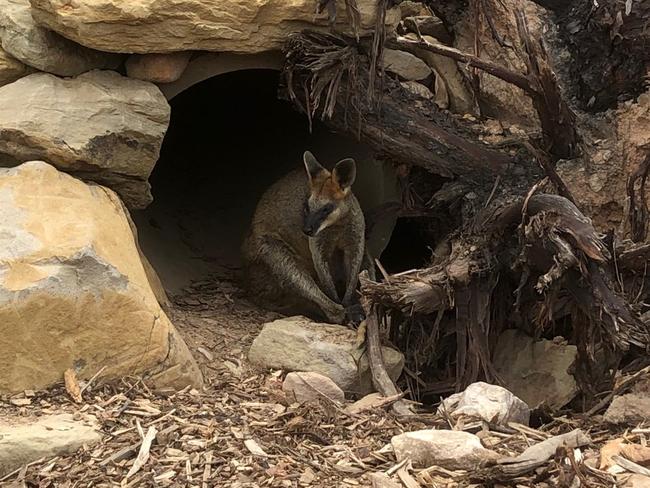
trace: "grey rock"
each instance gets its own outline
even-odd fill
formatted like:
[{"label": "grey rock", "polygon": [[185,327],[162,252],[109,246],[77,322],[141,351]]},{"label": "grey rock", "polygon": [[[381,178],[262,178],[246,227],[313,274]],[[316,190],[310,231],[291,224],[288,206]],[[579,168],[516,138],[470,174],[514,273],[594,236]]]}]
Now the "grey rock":
[{"label": "grey rock", "polygon": [[405,0],[399,3],[400,12],[402,19],[414,16],[426,15],[429,14],[429,10],[424,3],[416,1],[410,0]]},{"label": "grey rock", "polygon": [[429,100],[434,98],[434,95],[429,88],[418,82],[414,81],[405,81],[400,83],[402,87],[410,93],[416,96],[424,98]]},{"label": "grey rock", "polygon": [[283,383],[283,389],[289,400],[301,403],[306,403],[318,401],[322,399],[327,399],[341,403],[345,400],[344,392],[328,377],[318,373],[312,372],[289,372]]},{"label": "grey rock", "polygon": [[71,79],[61,79],[45,73],[35,73],[0,88],[0,153],[5,153],[20,161],[44,160],[62,170],[109,187],[116,191],[129,207],[142,208],[152,201],[148,178],[158,158],[162,142],[169,123],[170,107],[160,90],[154,84],[125,77],[110,71],[93,71]]},{"label": "grey rock", "polygon": [[102,440],[95,421],[86,422],[74,420],[70,414],[62,414],[39,418],[36,422],[30,423],[9,424],[7,421],[0,423],[0,478],[24,465],[42,458],[47,458],[74,453],[83,446],[91,446]]},{"label": "grey rock", "polygon": [[483,447],[480,440],[476,435],[463,431],[441,430],[422,430],[405,433],[395,436],[390,440],[398,463],[409,457],[415,467],[426,468],[434,465],[449,469],[474,469],[478,463],[498,458],[498,454]]},{"label": "grey rock", "polygon": [[417,33],[419,29],[420,34],[433,37],[443,43],[450,45],[453,39],[451,37],[442,20],[435,16],[427,15],[415,15],[404,19],[405,26],[412,32]]},{"label": "grey rock", "polygon": [[0,49],[0,86],[5,85],[17,80],[22,77],[30,74],[33,70],[16,59],[1,48]]},{"label": "grey rock", "polygon": [[530,417],[530,410],[527,404],[503,387],[482,382],[477,382],[468,386],[463,392],[452,395],[444,400],[438,411],[444,410],[454,417],[464,416],[476,418],[502,425],[512,422],[528,425]]},{"label": "grey rock", "polygon": [[[457,65],[453,59],[421,49],[417,49],[416,53],[436,74],[443,81],[449,96],[450,109],[454,112],[464,114],[473,112],[473,99],[470,91],[466,85],[466,82]],[[427,42],[438,43],[434,37],[424,35],[423,37]],[[413,39],[417,39],[416,34],[407,34],[406,38]]]},{"label": "grey rock", "polygon": [[[356,336],[355,332],[343,326],[315,323],[304,317],[290,317],[265,324],[262,330],[253,342],[248,357],[252,363],[261,367],[294,371],[306,371],[317,372],[330,378],[345,392],[365,394],[373,391],[371,376],[366,354],[355,346]],[[395,380],[400,376],[404,362],[403,354],[388,347],[382,347],[382,353],[389,375]]]},{"label": "grey rock", "polygon": [[1,47],[15,58],[27,65],[39,70],[63,76],[75,76],[93,69],[114,69],[118,67],[122,59],[120,55],[108,54],[81,46],[41,26],[37,25],[32,17],[29,0],[0,0],[0,40]]},{"label": "grey rock", "polygon": [[368,477],[372,484],[372,488],[402,488],[401,484],[393,480],[383,472],[376,472],[368,474]]},{"label": "grey rock", "polygon": [[384,50],[384,66],[386,70],[397,75],[403,80],[416,81],[425,79],[433,73],[424,61],[412,54],[404,51],[389,49]]},{"label": "grey rock", "polygon": [[643,422],[647,422],[650,418],[650,394],[642,392],[634,392],[614,397],[603,417],[603,421],[614,424],[625,424],[633,426]]},{"label": "grey rock", "polygon": [[551,408],[560,408],[567,404],[577,393],[577,385],[575,379],[568,371],[569,367],[573,364],[577,356],[577,350],[576,346],[557,343],[549,340],[536,341],[531,337],[517,330],[510,329],[503,332],[499,338],[496,346],[493,360],[495,368],[502,379],[505,387],[525,402],[532,410],[544,403]]}]

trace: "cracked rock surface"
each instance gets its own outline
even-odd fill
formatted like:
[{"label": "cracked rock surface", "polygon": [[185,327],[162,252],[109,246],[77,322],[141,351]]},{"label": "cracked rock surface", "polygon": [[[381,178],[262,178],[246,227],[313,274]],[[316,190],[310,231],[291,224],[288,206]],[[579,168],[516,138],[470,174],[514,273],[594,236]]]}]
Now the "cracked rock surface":
[{"label": "cracked rock surface", "polygon": [[109,71],[92,71],[71,79],[61,79],[45,73],[35,73],[0,88],[0,151],[20,161],[43,160],[62,170],[102,184],[116,191],[128,207],[142,208],[152,201],[148,179],[158,158],[163,139],[169,125],[170,107],[160,90],[152,83],[131,79]]},{"label": "cracked rock surface", "polygon": [[121,61],[121,56],[113,54],[105,53],[84,47],[36,23],[33,18],[29,0],[0,0],[0,47],[23,63],[39,70],[61,76],[75,76],[94,69],[114,69],[118,67]]},{"label": "cracked rock surface", "polygon": [[88,379],[103,367],[102,378],[107,379],[139,374],[158,385],[181,387],[190,384],[201,385],[201,375],[186,345],[159,305],[139,253],[124,207],[115,193],[101,186],[88,185],[43,162],[27,162],[15,168],[0,170],[0,392],[13,392],[29,389],[41,389],[61,381],[65,370],[73,367],[80,379]]}]

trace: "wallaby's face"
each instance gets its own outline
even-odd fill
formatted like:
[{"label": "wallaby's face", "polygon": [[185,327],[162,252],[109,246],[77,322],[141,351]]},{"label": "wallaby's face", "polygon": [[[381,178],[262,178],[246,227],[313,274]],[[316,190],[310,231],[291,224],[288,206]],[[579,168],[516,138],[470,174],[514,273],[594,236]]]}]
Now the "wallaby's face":
[{"label": "wallaby's face", "polygon": [[304,207],[303,232],[310,237],[314,237],[324,229],[333,224],[346,215],[349,210],[349,197],[351,193],[351,188],[356,176],[356,166],[354,160],[346,159],[339,161],[331,172],[324,168],[308,150],[304,155],[304,160],[309,182],[309,195]]}]

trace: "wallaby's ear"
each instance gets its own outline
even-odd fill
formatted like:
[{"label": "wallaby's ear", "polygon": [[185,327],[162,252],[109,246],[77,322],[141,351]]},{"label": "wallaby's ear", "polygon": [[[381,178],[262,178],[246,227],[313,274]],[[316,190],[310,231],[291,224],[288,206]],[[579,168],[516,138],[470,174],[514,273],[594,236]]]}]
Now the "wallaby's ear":
[{"label": "wallaby's ear", "polygon": [[354,160],[350,158],[346,158],[338,162],[334,168],[332,173],[335,180],[340,187],[344,190],[352,186],[355,180],[356,176],[356,164]]},{"label": "wallaby's ear", "polygon": [[325,169],[317,160],[313,154],[309,151],[304,152],[303,159],[305,166],[310,182],[320,174]]}]

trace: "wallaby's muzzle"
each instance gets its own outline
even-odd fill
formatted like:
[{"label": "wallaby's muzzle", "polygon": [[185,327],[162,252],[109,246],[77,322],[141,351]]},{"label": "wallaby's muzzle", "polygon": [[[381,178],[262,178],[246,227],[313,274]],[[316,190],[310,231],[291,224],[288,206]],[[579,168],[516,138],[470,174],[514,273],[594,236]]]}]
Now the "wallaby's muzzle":
[{"label": "wallaby's muzzle", "polygon": [[303,228],[302,229],[303,233],[309,237],[314,237],[317,233],[320,226],[320,222],[316,223],[317,222],[310,222],[310,218],[307,218],[303,224]]}]

